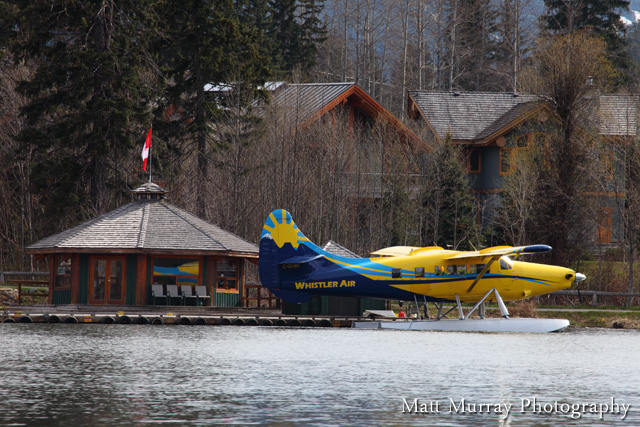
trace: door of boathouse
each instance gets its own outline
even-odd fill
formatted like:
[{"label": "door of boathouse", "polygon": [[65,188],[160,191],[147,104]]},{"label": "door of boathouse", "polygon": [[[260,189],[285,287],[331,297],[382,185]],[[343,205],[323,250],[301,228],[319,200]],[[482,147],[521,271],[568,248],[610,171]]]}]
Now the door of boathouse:
[{"label": "door of boathouse", "polygon": [[90,267],[89,303],[97,305],[108,304],[124,304],[125,286],[125,257],[121,256],[91,256]]}]

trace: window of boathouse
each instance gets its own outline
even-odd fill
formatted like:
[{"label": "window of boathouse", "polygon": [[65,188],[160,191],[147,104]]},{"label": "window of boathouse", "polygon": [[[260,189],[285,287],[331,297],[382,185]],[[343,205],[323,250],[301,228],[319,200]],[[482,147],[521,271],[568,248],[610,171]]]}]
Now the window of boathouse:
[{"label": "window of boathouse", "polygon": [[216,261],[216,276],[217,290],[223,292],[227,292],[238,293],[239,270],[238,265],[238,260],[225,257],[219,257]]},{"label": "window of boathouse", "polygon": [[157,256],[153,258],[153,278],[152,282],[156,284],[169,285],[192,286],[197,286],[201,285],[201,267],[200,265],[201,261],[199,258],[175,257],[163,257]]}]

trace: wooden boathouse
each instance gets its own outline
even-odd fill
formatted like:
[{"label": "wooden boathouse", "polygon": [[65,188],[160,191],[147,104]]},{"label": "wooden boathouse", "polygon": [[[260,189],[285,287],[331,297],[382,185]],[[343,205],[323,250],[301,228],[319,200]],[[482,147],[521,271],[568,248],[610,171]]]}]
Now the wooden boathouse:
[{"label": "wooden boathouse", "polygon": [[258,246],[168,203],[165,199],[168,191],[153,183],[147,183],[131,191],[136,196],[134,201],[65,231],[48,237],[29,246],[26,251],[39,259],[45,258],[49,267],[49,304],[126,305],[199,305],[225,307],[240,306],[244,289],[246,262],[258,262]]}]

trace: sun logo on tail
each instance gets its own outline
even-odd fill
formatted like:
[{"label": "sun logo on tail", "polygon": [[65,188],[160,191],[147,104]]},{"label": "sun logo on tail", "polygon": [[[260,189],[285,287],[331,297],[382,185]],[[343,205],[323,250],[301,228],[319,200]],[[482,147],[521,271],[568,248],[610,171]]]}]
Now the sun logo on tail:
[{"label": "sun logo on tail", "polygon": [[285,243],[290,243],[294,249],[297,249],[300,241],[310,241],[300,231],[292,219],[290,214],[284,209],[274,211],[270,214],[263,228],[262,238],[267,234],[269,234],[279,248],[282,248]]}]

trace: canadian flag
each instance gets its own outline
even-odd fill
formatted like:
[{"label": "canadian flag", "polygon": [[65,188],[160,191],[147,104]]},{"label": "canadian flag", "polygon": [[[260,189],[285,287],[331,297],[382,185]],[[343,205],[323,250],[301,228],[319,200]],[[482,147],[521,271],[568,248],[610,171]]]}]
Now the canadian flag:
[{"label": "canadian flag", "polygon": [[149,157],[149,153],[151,144],[151,135],[152,129],[150,126],[142,152],[142,156],[143,164],[142,168],[145,172],[147,169],[147,162]]}]

